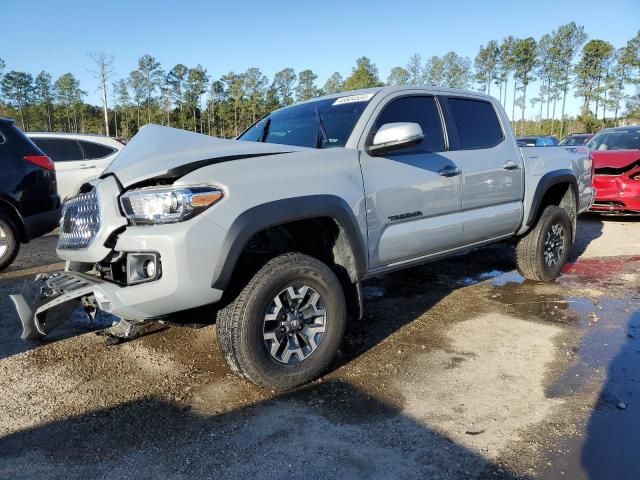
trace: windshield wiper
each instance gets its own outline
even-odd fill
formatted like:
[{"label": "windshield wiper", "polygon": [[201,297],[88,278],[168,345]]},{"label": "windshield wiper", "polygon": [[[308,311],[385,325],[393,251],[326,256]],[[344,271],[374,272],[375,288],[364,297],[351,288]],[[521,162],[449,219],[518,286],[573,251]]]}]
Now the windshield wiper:
[{"label": "windshield wiper", "polygon": [[329,143],[329,139],[318,107],[316,105],[315,109],[315,113],[318,125],[320,135],[318,135],[316,146],[318,149],[322,148],[323,142]]},{"label": "windshield wiper", "polygon": [[268,135],[271,122],[271,118],[267,118],[267,119],[263,128],[261,134],[259,138],[259,142],[263,143],[265,142]]}]

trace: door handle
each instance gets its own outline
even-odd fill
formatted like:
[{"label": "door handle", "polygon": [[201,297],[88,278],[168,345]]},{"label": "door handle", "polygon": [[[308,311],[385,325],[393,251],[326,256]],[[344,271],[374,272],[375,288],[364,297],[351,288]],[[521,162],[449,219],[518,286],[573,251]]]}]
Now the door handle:
[{"label": "door handle", "polygon": [[80,169],[89,169],[96,168],[96,166],[92,164],[82,164],[77,167]]},{"label": "door handle", "polygon": [[503,169],[508,170],[515,170],[520,168],[519,164],[513,161],[513,160],[509,160],[503,164],[502,167]]},{"label": "door handle", "polygon": [[446,177],[451,177],[459,175],[462,173],[459,167],[446,166],[438,171],[437,173],[441,176]]}]

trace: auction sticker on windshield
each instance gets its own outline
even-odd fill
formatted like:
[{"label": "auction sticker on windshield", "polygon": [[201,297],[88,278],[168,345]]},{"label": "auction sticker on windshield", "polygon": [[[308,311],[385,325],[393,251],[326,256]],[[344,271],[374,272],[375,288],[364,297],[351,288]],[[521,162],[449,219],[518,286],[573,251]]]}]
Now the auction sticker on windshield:
[{"label": "auction sticker on windshield", "polygon": [[332,105],[332,106],[359,102],[365,102],[370,100],[374,95],[374,93],[367,94],[363,94],[347,96],[338,98]]}]

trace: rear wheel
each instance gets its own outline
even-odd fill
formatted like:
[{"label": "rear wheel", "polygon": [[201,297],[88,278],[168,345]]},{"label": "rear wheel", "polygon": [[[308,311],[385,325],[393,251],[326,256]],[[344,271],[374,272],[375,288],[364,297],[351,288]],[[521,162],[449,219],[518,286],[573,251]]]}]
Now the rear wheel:
[{"label": "rear wheel", "polygon": [[559,274],[567,260],[572,240],[572,234],[571,221],[567,213],[563,208],[551,205],[545,208],[535,226],[525,235],[519,239],[516,248],[516,261],[518,270],[526,279],[548,282],[554,280]]},{"label": "rear wheel", "polygon": [[344,294],[338,279],[329,267],[313,257],[297,253],[280,255],[266,263],[252,278],[232,302],[218,313],[217,334],[219,343],[232,370],[258,386],[278,390],[290,389],[314,379],[328,366],[334,357],[341,342],[346,322],[346,308]]},{"label": "rear wheel", "polygon": [[4,214],[0,212],[0,271],[2,271],[12,263],[19,251],[20,244],[18,240],[16,228],[10,218]]}]

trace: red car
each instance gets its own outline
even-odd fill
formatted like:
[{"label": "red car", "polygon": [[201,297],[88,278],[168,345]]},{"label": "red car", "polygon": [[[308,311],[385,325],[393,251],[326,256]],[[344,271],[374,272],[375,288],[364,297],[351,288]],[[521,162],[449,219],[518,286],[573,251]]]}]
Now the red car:
[{"label": "red car", "polygon": [[591,149],[594,172],[593,186],[595,190],[595,200],[591,210],[595,211],[628,214],[640,214],[640,126],[631,126],[606,129],[598,133],[588,142],[587,147]]}]

